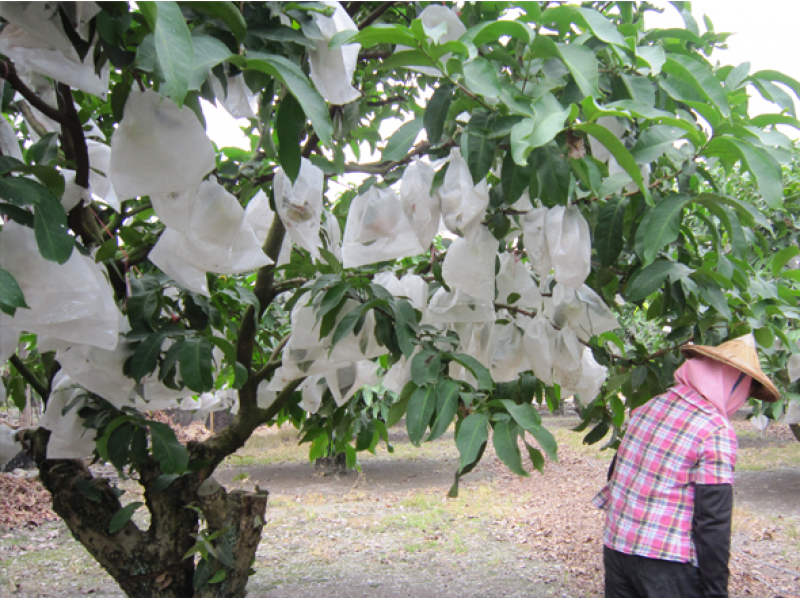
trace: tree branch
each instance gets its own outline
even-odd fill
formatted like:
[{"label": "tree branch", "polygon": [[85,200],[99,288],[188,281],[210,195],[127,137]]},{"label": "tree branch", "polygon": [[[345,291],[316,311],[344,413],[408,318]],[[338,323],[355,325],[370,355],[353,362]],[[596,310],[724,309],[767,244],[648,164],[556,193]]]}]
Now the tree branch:
[{"label": "tree branch", "polygon": [[15,354],[10,357],[9,361],[37,394],[45,401],[48,399],[50,390],[44,383],[42,383],[39,379],[22,361],[20,357]]},{"label": "tree branch", "polygon": [[399,96],[394,96],[384,99],[366,102],[367,106],[375,107],[379,106],[383,106],[398,103],[404,101],[408,99],[407,97],[398,95]]},{"label": "tree branch", "polygon": [[361,30],[370,25],[374,22],[390,8],[396,3],[392,1],[387,1],[389,2],[384,2],[369,15],[358,25],[358,29]]},{"label": "tree branch", "polygon": [[64,117],[57,108],[53,107],[45,102],[34,92],[29,88],[20,80],[13,63],[7,61],[0,65],[0,78],[5,78],[17,92],[35,108],[47,117],[62,124]]}]

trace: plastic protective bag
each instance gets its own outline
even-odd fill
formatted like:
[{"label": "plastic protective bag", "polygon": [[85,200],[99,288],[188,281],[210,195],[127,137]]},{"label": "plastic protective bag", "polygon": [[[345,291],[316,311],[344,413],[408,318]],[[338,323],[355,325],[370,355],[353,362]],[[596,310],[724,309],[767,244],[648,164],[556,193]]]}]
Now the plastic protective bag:
[{"label": "plastic protective bag", "polygon": [[325,392],[328,388],[327,380],[324,374],[307,377],[300,386],[301,400],[298,405],[301,408],[311,414],[315,414],[319,409]]},{"label": "plastic protective bag", "polygon": [[553,347],[553,381],[561,386],[561,397],[565,398],[573,394],[581,382],[583,359],[583,351],[585,347],[580,342],[576,334],[569,327],[565,327],[557,333]]},{"label": "plastic protective bag", "polygon": [[324,0],[324,4],[335,8],[334,16],[328,17],[318,13],[312,14],[322,38],[315,38],[315,48],[309,50],[310,78],[321,95],[331,104],[342,105],[357,100],[361,96],[360,92],[351,85],[357,62],[361,44],[347,44],[334,49],[329,48],[329,43],[336,34],[345,31],[358,32],[357,26],[339,2]]},{"label": "plastic protective bag", "polygon": [[523,231],[526,253],[532,267],[541,279],[547,277],[552,269],[552,264],[547,235],[547,220],[549,209],[545,207],[540,206],[529,211],[523,218]]},{"label": "plastic protective bag", "polygon": [[796,424],[800,423],[800,402],[795,400],[789,402],[786,408],[786,412],[781,419],[781,423],[786,424]]},{"label": "plastic protective bag", "polygon": [[399,395],[402,391],[405,385],[412,379],[410,370],[413,357],[420,351],[417,346],[409,359],[403,356],[393,365],[389,369],[385,375],[382,383],[383,387],[392,392]]},{"label": "plastic protective bag", "polygon": [[592,289],[585,285],[576,290],[563,284],[557,283],[553,289],[552,297],[544,300],[545,314],[556,327],[562,327],[568,324],[576,333],[581,340],[586,341],[593,336],[619,328],[619,323],[609,308],[603,301]]},{"label": "plastic protective bag", "polygon": [[367,360],[350,363],[329,372],[325,374],[326,380],[337,406],[341,406],[346,402],[362,387],[366,385],[375,385],[377,382],[377,375],[376,375],[378,364]]},{"label": "plastic protective bag", "polygon": [[269,200],[263,190],[259,190],[250,200],[245,209],[245,219],[254,231],[259,245],[263,247],[275,217],[275,215],[269,205]]},{"label": "plastic protective bag", "polygon": [[195,200],[191,204],[191,212],[186,229],[182,232],[167,227],[149,256],[150,261],[186,288],[208,295],[205,283],[205,272],[228,274],[250,271],[272,263],[271,259],[264,253],[253,229],[245,217],[245,212],[234,197],[212,178],[201,184]]},{"label": "plastic protective bag", "polygon": [[110,177],[117,195],[122,199],[154,194],[163,194],[182,191],[199,183],[203,177],[216,167],[214,149],[195,113],[187,107],[180,109],[171,99],[162,97],[151,89],[140,92],[132,91],[125,105],[124,114],[111,140]]},{"label": "plastic protective bag", "polygon": [[[455,11],[447,7],[441,5],[431,4],[422,11],[419,16],[425,28],[429,31],[435,30],[444,24],[445,30],[438,38],[438,43],[442,44],[459,39],[466,32],[466,28]],[[437,69],[433,67],[418,66],[408,67],[418,72],[432,76],[440,76],[441,72]],[[439,58],[442,63],[446,63],[453,54],[448,52]],[[404,46],[398,46],[396,51],[407,50],[411,49]]]},{"label": "plastic protective bag", "polygon": [[[17,455],[23,449],[21,443],[16,439],[17,431],[0,422],[0,468]],[[2,383],[0,383],[0,387],[2,387]]]},{"label": "plastic protective bag", "polygon": [[580,381],[574,390],[584,404],[587,404],[595,399],[599,393],[606,378],[607,372],[607,368],[597,363],[592,352],[589,348],[585,347],[583,351],[581,370],[582,369]]},{"label": "plastic protective bag", "polygon": [[258,108],[258,96],[251,91],[246,84],[242,73],[234,76],[226,75],[226,86],[225,90],[216,75],[211,77],[212,88],[218,104],[222,106],[233,118],[240,118],[255,119]]},{"label": "plastic protective bag", "polygon": [[83,203],[87,205],[91,203],[91,195],[90,190],[80,186],[75,182],[76,172],[69,169],[62,169],[62,173],[64,177],[65,188],[61,198],[61,203],[66,213],[70,211],[79,204]]},{"label": "plastic protective bag", "polygon": [[352,268],[387,260],[392,260],[421,254],[424,250],[403,211],[403,206],[392,189],[381,189],[373,186],[364,194],[357,196],[352,202],[349,208],[342,250],[344,268]]},{"label": "plastic protective bag", "polygon": [[529,324],[525,331],[523,342],[527,358],[535,376],[547,385],[553,385],[553,365],[555,358],[555,342],[559,333],[543,315],[537,315]]},{"label": "plastic protective bag", "polygon": [[449,292],[442,287],[432,297],[424,315],[423,324],[448,323],[464,323],[493,321],[495,317],[494,303],[482,301],[459,290]]},{"label": "plastic protective bag", "polygon": [[523,365],[525,357],[524,341],[524,335],[513,321],[504,325],[496,322],[493,327],[492,334],[491,376],[495,382],[503,382],[516,380],[519,376],[520,371],[528,364]]},{"label": "plastic protective bag", "polygon": [[59,372],[54,379],[52,391],[44,412],[38,424],[51,432],[47,447],[47,459],[81,459],[91,455],[95,448],[94,438],[96,431],[87,429],[82,425],[83,421],[78,415],[79,410],[85,405],[86,400],[79,400],[64,414],[64,409],[72,404],[75,399],[84,392],[81,388],[76,386],[65,373]]},{"label": "plastic protective bag", "polygon": [[800,378],[800,354],[792,354],[789,358],[787,362],[787,368],[790,382],[793,382]]},{"label": "plastic protective bag", "polygon": [[471,227],[478,226],[489,204],[489,189],[486,179],[481,180],[478,184],[474,186],[470,171],[458,148],[451,148],[449,166],[445,176],[443,184],[436,192],[441,208],[443,220],[446,226],[451,232],[461,235],[465,234]]},{"label": "plastic protective bag", "polygon": [[107,175],[110,171],[111,155],[111,148],[106,144],[93,140],[86,140],[87,147],[91,169],[90,168],[89,180],[91,193],[100,202],[108,206],[118,213],[120,212],[121,206],[113,186]]},{"label": "plastic protective bag", "polygon": [[16,351],[19,339],[19,331],[9,327],[4,327],[0,326],[0,365],[4,364]]},{"label": "plastic protective bag", "polygon": [[[483,323],[457,323],[452,326],[459,336],[459,344],[455,352],[468,355],[478,360],[485,368],[490,369],[494,338],[492,334],[494,323],[490,322]],[[470,371],[455,361],[452,361],[449,366],[449,374],[451,378],[463,380],[474,386],[478,385],[477,381]]]},{"label": "plastic protective bag", "polygon": [[[0,6],[0,17],[9,22],[0,35],[0,52],[20,67],[31,70],[91,94],[104,98],[108,89],[110,68],[107,63],[97,72],[94,62],[94,43],[82,61],[64,30],[59,11],[60,3],[40,2],[2,2]],[[66,5],[68,17],[79,36],[85,40],[89,39],[88,21],[101,9],[93,2],[80,2],[75,6]]]},{"label": "plastic protective bag", "polygon": [[[18,160],[24,163],[24,159],[15,130],[9,122],[4,117],[0,119],[0,148],[3,156],[9,156]],[[0,92],[2,91],[2,87],[0,87]]]},{"label": "plastic protective bag", "polygon": [[448,249],[442,265],[442,277],[449,287],[459,290],[472,296],[484,303],[492,303],[494,298],[495,260],[498,248],[498,242],[486,227],[480,226],[470,231],[467,236],[454,240]]},{"label": "plastic protective bag", "polygon": [[438,202],[434,201],[430,191],[435,173],[433,168],[428,164],[416,159],[407,168],[402,179],[400,189],[400,197],[404,212],[418,238],[421,247],[427,250],[438,232],[441,215],[441,209]]},{"label": "plastic protective bag", "polygon": [[16,310],[14,317],[0,312],[0,327],[46,335],[72,343],[93,345],[110,351],[116,347],[120,313],[115,302],[112,288],[106,278],[104,268],[75,250],[63,265],[43,259],[39,252],[33,230],[9,221],[0,232],[0,266],[10,272],[20,286],[29,308]]},{"label": "plastic protective bag", "polygon": [[764,437],[767,429],[770,424],[770,420],[768,416],[762,415],[751,418],[751,424],[754,430],[760,433],[760,437]]},{"label": "plastic protective bag", "polygon": [[578,289],[584,282],[591,270],[591,236],[588,224],[576,206],[555,206],[547,213],[546,230],[547,244],[555,278],[558,282]]},{"label": "plastic protective bag", "polygon": [[[497,302],[537,310],[542,306],[542,296],[526,265],[510,253],[499,254],[500,268],[495,280],[497,289]],[[516,294],[519,298],[513,302],[509,302],[509,298]]]},{"label": "plastic protective bag", "polygon": [[300,170],[294,185],[281,168],[276,169],[273,185],[276,208],[279,215],[293,241],[316,257],[320,256],[318,249],[320,243],[319,234],[322,209],[322,199],[324,176],[322,171],[308,160],[302,157]]},{"label": "plastic protective bag", "polygon": [[189,228],[193,205],[198,194],[201,181],[182,190],[164,193],[152,193],[150,197],[153,208],[160,221],[168,228],[185,233]]}]

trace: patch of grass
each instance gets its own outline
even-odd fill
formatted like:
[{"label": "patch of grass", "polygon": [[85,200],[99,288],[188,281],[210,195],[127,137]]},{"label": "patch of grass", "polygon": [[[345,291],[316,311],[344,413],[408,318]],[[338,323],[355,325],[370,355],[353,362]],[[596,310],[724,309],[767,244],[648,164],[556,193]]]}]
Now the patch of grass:
[{"label": "patch of grass", "polygon": [[[759,448],[740,448],[737,454],[737,460],[736,469],[743,471],[760,471],[781,469],[796,468],[800,465],[800,443],[789,443],[769,447]],[[751,437],[740,432],[739,437]]]}]

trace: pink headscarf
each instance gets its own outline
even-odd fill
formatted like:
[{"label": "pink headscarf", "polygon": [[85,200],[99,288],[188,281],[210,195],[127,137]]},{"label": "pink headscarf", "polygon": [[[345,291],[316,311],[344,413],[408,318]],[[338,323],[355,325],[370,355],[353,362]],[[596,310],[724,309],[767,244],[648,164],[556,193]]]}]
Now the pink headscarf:
[{"label": "pink headscarf", "polygon": [[725,416],[729,418],[740,408],[744,405],[749,395],[752,378],[746,375],[739,381],[743,373],[738,369],[708,357],[698,357],[687,360],[674,374],[676,383],[684,385],[698,392]]}]

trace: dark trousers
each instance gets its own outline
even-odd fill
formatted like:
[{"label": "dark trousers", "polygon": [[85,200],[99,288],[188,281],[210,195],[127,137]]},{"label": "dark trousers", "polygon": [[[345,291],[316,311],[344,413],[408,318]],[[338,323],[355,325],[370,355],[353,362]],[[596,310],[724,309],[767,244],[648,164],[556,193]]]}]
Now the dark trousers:
[{"label": "dark trousers", "polygon": [[688,563],[682,563],[649,558],[626,554],[604,547],[605,585],[605,597],[610,598],[633,598],[650,597],[673,598],[690,598],[703,597],[698,568]]}]

